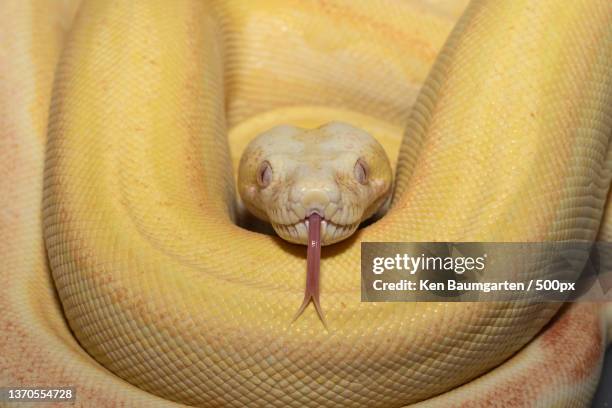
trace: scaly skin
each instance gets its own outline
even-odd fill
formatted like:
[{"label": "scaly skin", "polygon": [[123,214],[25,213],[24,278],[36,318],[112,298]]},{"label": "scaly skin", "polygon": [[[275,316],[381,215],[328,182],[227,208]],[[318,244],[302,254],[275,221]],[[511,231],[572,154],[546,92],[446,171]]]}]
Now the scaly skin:
[{"label": "scaly skin", "polygon": [[[452,24],[454,13],[395,1],[147,1],[85,1],[74,23],[57,24],[53,16],[69,23],[72,9],[59,2],[12,1],[2,2],[0,172],[2,180],[0,246],[0,383],[13,385],[76,384],[80,406],[171,406],[170,400],[200,406],[297,406],[399,407],[429,398],[430,406],[485,405],[493,394],[514,397],[505,405],[585,406],[595,386],[606,336],[604,307],[584,305],[568,308],[534,339],[557,310],[557,305],[471,304],[371,304],[359,302],[359,241],[538,241],[568,239],[594,240],[600,228],[611,177],[612,12],[606,0],[577,1],[558,6],[558,1],[473,2],[442,51],[410,115],[415,95]],[[353,110],[396,125],[409,117],[409,125],[399,155],[393,206],[383,219],[323,253],[321,289],[329,330],[323,330],[312,307],[294,325],[288,325],[303,294],[303,253],[275,238],[239,229],[232,223],[235,193],[226,131],[270,110],[291,105],[321,105]],[[566,345],[575,357],[551,367]],[[43,187],[43,159],[47,108],[50,113]],[[543,378],[542,367],[550,367],[551,382],[521,380]],[[53,280],[49,278],[43,245],[47,248]],[[53,71],[60,66],[51,98]],[[65,44],[63,27],[73,27]]]}]

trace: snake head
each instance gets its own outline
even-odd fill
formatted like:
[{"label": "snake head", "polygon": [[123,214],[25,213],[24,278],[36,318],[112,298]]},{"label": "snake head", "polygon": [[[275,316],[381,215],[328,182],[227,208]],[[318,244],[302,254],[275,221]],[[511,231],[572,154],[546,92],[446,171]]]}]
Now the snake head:
[{"label": "snake head", "polygon": [[287,125],[277,126],[259,135],[248,144],[241,158],[238,177],[238,190],[247,209],[260,219],[270,222],[276,232],[281,238],[294,243],[306,244],[308,239],[308,217],[315,212],[322,218],[321,227],[321,243],[326,245],[341,241],[354,233],[361,222],[372,216],[390,197],[392,182],[392,171],[388,157],[377,140],[365,131],[345,123],[332,122],[315,129],[305,129]]}]

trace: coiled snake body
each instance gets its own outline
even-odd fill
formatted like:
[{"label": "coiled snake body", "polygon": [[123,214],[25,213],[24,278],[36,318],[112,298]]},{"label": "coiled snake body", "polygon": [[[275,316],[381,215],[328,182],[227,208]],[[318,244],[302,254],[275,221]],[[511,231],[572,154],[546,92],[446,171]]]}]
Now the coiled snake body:
[{"label": "coiled snake body", "polygon": [[[560,309],[558,304],[468,303],[426,303],[380,304],[360,302],[359,245],[361,241],[495,241],[610,240],[611,214],[605,211],[612,170],[612,9],[606,0],[473,1],[441,47],[463,7],[462,2],[394,1],[237,1],[156,0],[8,1],[0,4],[0,385],[74,385],[79,406],[169,406],[396,407],[417,403],[423,406],[586,406],[597,383],[607,333],[605,305],[578,304]],[[279,123],[318,124],[333,120],[347,121],[376,134],[397,164],[393,201],[389,212],[379,221],[325,252],[320,286],[329,330],[324,330],[311,307],[293,324],[289,324],[304,292],[304,250],[275,238],[237,227],[233,173],[242,147],[256,133]]]}]

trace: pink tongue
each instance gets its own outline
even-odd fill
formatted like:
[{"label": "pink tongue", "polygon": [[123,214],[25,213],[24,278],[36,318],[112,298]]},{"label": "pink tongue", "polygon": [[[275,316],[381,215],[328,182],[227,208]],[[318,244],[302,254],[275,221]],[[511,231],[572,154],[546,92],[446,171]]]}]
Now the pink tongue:
[{"label": "pink tongue", "polygon": [[321,218],[319,214],[314,213],[307,218],[309,222],[307,256],[307,268],[306,285],[303,303],[295,316],[294,320],[301,315],[311,300],[312,300],[319,316],[324,325],[326,324],[319,301],[319,281],[320,269],[321,241],[320,234]]}]

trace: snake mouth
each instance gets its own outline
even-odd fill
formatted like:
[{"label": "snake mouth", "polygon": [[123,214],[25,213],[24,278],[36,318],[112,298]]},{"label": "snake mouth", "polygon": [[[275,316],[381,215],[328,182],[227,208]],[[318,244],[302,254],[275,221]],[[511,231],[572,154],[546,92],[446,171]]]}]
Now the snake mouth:
[{"label": "snake mouth", "polygon": [[[342,224],[335,223],[321,216],[321,245],[327,245],[332,244],[340,241],[352,235],[358,227],[360,223]],[[308,240],[308,233],[309,225],[308,216],[295,223],[289,224],[272,223],[273,228],[281,238],[294,243],[307,244]],[[311,212],[307,215],[309,216],[314,212]]]}]

